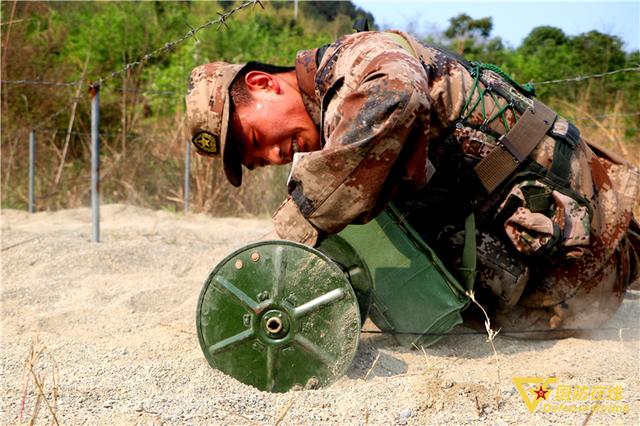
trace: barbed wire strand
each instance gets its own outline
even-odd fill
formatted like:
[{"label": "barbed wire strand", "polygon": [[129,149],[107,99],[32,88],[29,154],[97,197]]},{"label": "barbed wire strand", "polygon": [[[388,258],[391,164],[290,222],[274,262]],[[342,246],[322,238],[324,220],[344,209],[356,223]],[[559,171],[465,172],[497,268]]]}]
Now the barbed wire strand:
[{"label": "barbed wire strand", "polygon": [[[500,334],[505,335],[532,334],[551,334],[556,335],[564,333],[575,333],[599,331],[613,332],[614,331],[619,332],[622,330],[640,330],[640,327],[600,327],[598,328],[582,328],[560,329],[544,329],[522,330],[505,330],[501,329]],[[486,331],[477,331],[473,330],[469,331],[431,333],[415,332],[397,332],[377,330],[361,330],[360,332],[364,334],[373,334],[396,335],[402,336],[406,335],[413,336],[446,336],[469,335],[487,335]]]},{"label": "barbed wire strand", "polygon": [[[38,80],[2,80],[0,83],[8,85],[10,84],[15,85],[36,85],[60,87],[74,87],[82,84],[82,82],[58,82]],[[178,91],[155,90],[149,89],[144,89],[140,90],[134,89],[115,88],[111,90],[129,93],[155,94],[160,95],[175,95],[182,94]]]},{"label": "barbed wire strand", "polygon": [[69,87],[70,86],[77,86],[81,84],[81,81],[71,82],[58,82],[38,80],[1,80],[0,83],[7,85],[9,84],[14,85],[36,85]]},{"label": "barbed wire strand", "polygon": [[596,115],[595,118],[603,118],[611,116],[622,116],[620,117],[627,116],[640,116],[640,111],[638,112],[618,113],[605,114],[601,115]]},{"label": "barbed wire strand", "polygon": [[577,121],[578,120],[592,119],[594,118],[598,119],[602,118],[615,117],[623,117],[636,116],[640,116],[640,112],[631,112],[627,113],[613,113],[601,114],[589,116],[581,116],[573,117],[572,119]]},{"label": "barbed wire strand", "polygon": [[189,39],[194,38],[198,32],[213,25],[218,24],[218,30],[223,26],[227,26],[226,21],[233,15],[239,11],[248,7],[258,5],[264,9],[260,0],[249,0],[224,13],[217,12],[218,18],[207,22],[195,28],[191,28],[185,35],[180,38],[170,42],[165,43],[162,47],[156,49],[141,56],[139,60],[127,64],[122,68],[96,80],[89,86],[94,87],[101,87],[105,81],[116,77],[137,67],[146,63],[153,58],[164,52],[169,51],[173,52],[177,46]]},{"label": "barbed wire strand", "polygon": [[[41,120],[40,120],[38,124],[34,126],[27,129],[22,130],[33,131],[37,130],[42,131],[51,131],[51,129],[42,129],[42,126],[46,124],[50,121],[69,109],[70,108],[67,104],[64,107]],[[70,99],[72,102],[84,99],[85,98],[79,97],[73,97]]]},{"label": "barbed wire strand", "polygon": [[[46,118],[39,124],[35,127],[27,128],[23,128],[23,130],[33,130],[37,129],[41,131],[50,132],[60,131],[61,132],[66,132],[67,130],[62,128],[58,129],[54,128],[49,128],[41,129],[41,126],[45,124],[48,121],[54,118],[64,112],[69,107],[66,107],[61,110],[51,115]],[[609,130],[631,130],[636,131],[640,130],[640,128],[630,127],[602,127],[598,126],[599,128]],[[100,132],[101,135],[114,134],[114,135],[121,134],[121,129],[114,129],[104,132]],[[90,135],[90,132],[83,132],[71,131],[72,134],[86,135]],[[597,125],[589,123],[585,123],[580,125],[582,127],[588,127],[595,126]],[[131,133],[132,135],[135,133]]]},{"label": "barbed wire strand", "polygon": [[56,112],[48,116],[43,119],[35,126],[30,128],[29,130],[41,130],[42,132],[42,126],[53,119],[60,115],[64,112],[68,110],[69,106],[64,106],[63,108]]},{"label": "barbed wire strand", "polygon": [[584,123],[579,125],[579,128],[583,128],[588,127],[592,128],[596,127],[600,129],[609,130],[619,130],[632,131],[636,131],[640,130],[640,128],[634,127],[626,127],[622,126],[610,127],[605,127],[601,126],[597,123]]},{"label": "barbed wire strand", "polygon": [[141,90],[133,89],[129,89],[117,88],[119,89],[115,89],[115,90],[127,93],[138,93],[142,94],[163,95],[167,95],[165,96],[174,95],[182,95],[186,94],[178,91],[156,90],[149,90],[145,89]]},{"label": "barbed wire strand", "polygon": [[551,80],[544,81],[538,82],[530,82],[531,84],[541,86],[539,85],[555,84],[569,82],[578,82],[590,79],[598,78],[602,78],[608,76],[621,73],[632,72],[640,72],[640,66],[635,67],[625,68],[603,73],[582,76],[578,76],[570,78]]},{"label": "barbed wire strand", "polygon": [[[67,128],[41,128],[35,127],[33,128],[19,128],[16,130],[25,131],[37,130],[42,133],[46,132],[53,133],[58,132],[63,133],[67,133]],[[115,129],[107,129],[99,132],[101,136],[122,136],[122,129],[117,128]],[[92,134],[91,132],[81,131],[73,131],[69,132],[72,135],[89,136]],[[142,134],[129,131],[126,135],[134,139],[138,139],[142,138]],[[66,110],[66,108],[58,112],[54,115],[59,115],[62,111]],[[46,119],[49,119],[54,117],[50,117]]]},{"label": "barbed wire strand", "polygon": [[[218,23],[218,30],[223,26],[227,26],[226,21],[233,15],[239,11],[248,7],[258,5],[264,9],[261,0],[249,0],[224,13],[217,12],[218,18],[209,21],[195,28],[189,26],[190,30],[181,37],[175,40],[166,43],[162,46],[152,51],[140,56],[138,60],[129,63],[119,70],[110,73],[102,77],[96,79],[89,85],[92,87],[101,86],[107,81],[146,63],[153,58],[167,51],[175,51],[176,46],[183,43],[187,40],[195,37],[198,32]],[[1,80],[0,83],[5,84],[17,84],[38,85],[57,86],[62,87],[75,86],[83,84],[82,80],[70,82],[57,82],[37,80],[28,80]],[[147,93],[165,94],[170,95],[177,94],[180,92],[146,90]],[[130,89],[119,89],[129,93]]]},{"label": "barbed wire strand", "polygon": [[[100,136],[121,136],[122,132],[117,130],[115,131],[109,131],[105,132],[101,131],[99,132]],[[71,131],[70,134],[75,135],[85,136],[89,136],[93,133],[87,132]],[[132,140],[140,138],[140,135],[133,133],[127,133],[127,136],[132,138]],[[67,133],[65,129],[59,129],[58,131]],[[48,129],[53,132],[57,130],[55,129]]]},{"label": "barbed wire strand", "polygon": [[[195,29],[190,30],[187,34],[193,33],[193,35],[185,36],[173,42],[166,43],[163,47],[142,56],[142,60],[133,62],[125,65],[123,69],[113,72],[107,76],[97,80],[100,82],[118,75],[134,67],[142,64],[158,54],[159,52],[172,49],[175,45],[183,42],[190,37],[195,37],[195,32],[217,23],[223,23],[233,13],[252,4],[261,4],[259,0],[251,0],[224,14],[218,14],[225,17],[210,21]],[[541,85],[569,82],[578,82],[595,78],[601,78],[619,73],[634,72],[640,72],[640,66],[633,68],[625,68],[603,73],[590,75],[570,77],[570,78],[533,82],[530,84]],[[0,84],[14,84],[60,86],[76,86],[82,83],[80,81],[70,82],[58,82],[38,80],[1,80]],[[134,89],[121,89],[114,89],[129,92],[143,92],[161,94],[177,94],[180,92],[168,91],[160,91],[148,90],[138,91]]]}]

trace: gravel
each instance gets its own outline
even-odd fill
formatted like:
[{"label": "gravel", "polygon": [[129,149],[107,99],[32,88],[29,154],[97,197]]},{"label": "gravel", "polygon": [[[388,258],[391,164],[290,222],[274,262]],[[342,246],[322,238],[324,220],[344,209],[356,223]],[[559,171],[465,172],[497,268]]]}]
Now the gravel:
[{"label": "gravel", "polygon": [[[215,218],[202,215],[181,215],[123,205],[102,206],[101,243],[90,243],[90,210],[78,209],[32,214],[2,209],[1,316],[0,424],[13,424],[33,418],[38,392],[24,365],[31,347],[44,350],[32,369],[43,379],[47,402],[52,403],[52,384],[57,383],[57,404],[52,410],[61,424],[110,425],[114,424],[227,425],[284,424],[386,425],[463,424],[584,424],[588,413],[544,413],[541,405],[531,414],[513,384],[512,377],[556,377],[557,383],[573,386],[621,386],[622,404],[629,404],[629,413],[592,413],[588,424],[638,424],[640,411],[639,346],[640,292],[629,292],[620,311],[606,328],[576,339],[531,341],[515,340],[497,336],[498,365],[485,336],[461,327],[423,352],[399,347],[390,335],[362,332],[358,352],[348,372],[329,388],[273,394],[255,390],[209,367],[198,345],[194,316],[198,294],[209,271],[231,251],[270,232],[270,221],[261,219]],[[42,400],[35,424],[51,424],[51,412]],[[368,322],[364,330],[376,330]]]}]

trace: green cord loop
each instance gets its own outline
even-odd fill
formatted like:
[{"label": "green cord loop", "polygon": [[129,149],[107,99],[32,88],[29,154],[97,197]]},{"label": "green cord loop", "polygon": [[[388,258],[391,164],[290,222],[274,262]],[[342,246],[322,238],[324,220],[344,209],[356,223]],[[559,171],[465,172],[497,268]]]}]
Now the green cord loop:
[{"label": "green cord loop", "polygon": [[524,94],[530,96],[535,96],[535,88],[532,83],[528,83],[521,85],[510,77],[510,76],[499,67],[497,65],[493,64],[477,62],[473,61],[472,64],[473,65],[480,68],[480,72],[483,68],[494,72],[504,79],[512,85],[519,91]]},{"label": "green cord loop", "polygon": [[[480,103],[483,123],[485,127],[499,117],[505,127],[506,131],[510,130],[506,119],[505,112],[509,107],[516,117],[517,115],[512,103],[508,102],[503,106],[490,118],[486,117],[485,98],[485,94],[488,92],[497,107],[499,103],[490,87],[481,88],[479,84],[480,76],[483,70],[489,70],[497,74],[522,93],[527,96],[535,96],[535,91],[533,85],[529,83],[522,85],[516,82],[507,74],[496,65],[477,62],[471,62],[474,68],[469,71],[474,80],[472,87],[463,107],[460,119],[464,122]],[[473,96],[477,91],[478,97],[474,103],[470,106]]]}]

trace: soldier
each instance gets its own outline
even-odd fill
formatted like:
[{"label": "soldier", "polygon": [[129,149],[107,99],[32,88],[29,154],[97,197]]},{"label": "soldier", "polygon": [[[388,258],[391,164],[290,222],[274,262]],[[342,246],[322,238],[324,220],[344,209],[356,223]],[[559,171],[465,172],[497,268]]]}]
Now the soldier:
[{"label": "soldier", "polygon": [[597,326],[610,318],[618,308],[628,286],[638,275],[639,246],[632,212],[639,196],[640,172],[615,154],[588,145],[575,126],[533,98],[531,91],[518,85],[496,67],[468,62],[442,49],[422,45],[405,32],[357,32],[322,48],[298,52],[294,69],[251,62],[240,65],[219,62],[202,65],[192,71],[187,99],[188,123],[199,154],[222,157],[226,176],[233,185],[241,186],[243,164],[248,169],[293,161],[286,199],[272,217],[277,236],[314,246],[326,235],[336,233],[351,223],[365,223],[373,218],[392,201],[453,271],[459,263],[464,219],[473,211],[478,225],[476,232],[478,264],[475,286],[481,302],[489,307],[494,323],[509,330],[573,329]]}]

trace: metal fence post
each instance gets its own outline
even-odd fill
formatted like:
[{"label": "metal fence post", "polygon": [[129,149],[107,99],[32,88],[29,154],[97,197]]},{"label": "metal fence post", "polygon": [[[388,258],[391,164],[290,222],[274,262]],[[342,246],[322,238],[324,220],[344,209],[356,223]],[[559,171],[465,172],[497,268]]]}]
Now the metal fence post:
[{"label": "metal fence post", "polygon": [[189,211],[190,187],[190,162],[191,142],[187,141],[185,157],[185,166],[184,189],[184,212],[186,215]]},{"label": "metal fence post", "polygon": [[29,135],[29,177],[28,200],[28,213],[34,213],[35,209],[35,130],[32,129]]},{"label": "metal fence post", "polygon": [[100,218],[99,181],[99,121],[100,117],[99,104],[99,86],[91,86],[92,103],[91,114],[91,140],[92,144],[91,155],[91,186],[92,226],[92,242],[99,242],[99,222]]}]

